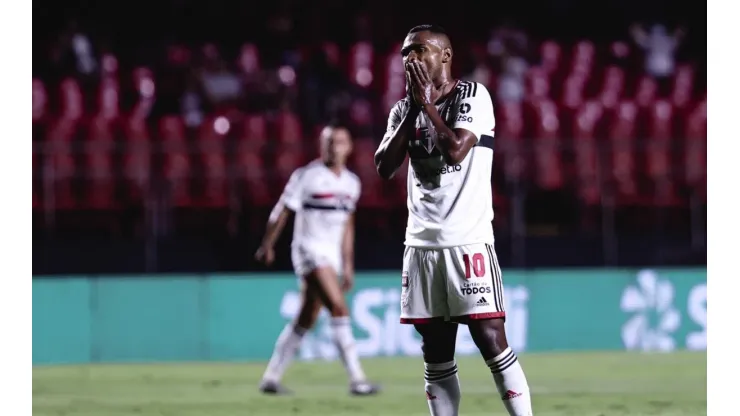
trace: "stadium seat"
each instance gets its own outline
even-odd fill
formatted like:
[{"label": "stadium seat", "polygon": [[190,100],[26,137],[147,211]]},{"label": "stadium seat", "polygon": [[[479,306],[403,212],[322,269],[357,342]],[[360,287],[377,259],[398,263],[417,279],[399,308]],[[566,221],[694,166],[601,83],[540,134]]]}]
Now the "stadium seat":
[{"label": "stadium seat", "polygon": [[638,194],[638,187],[636,175],[636,165],[635,154],[637,150],[635,143],[635,137],[637,118],[639,109],[635,102],[627,100],[623,100],[612,114],[609,130],[611,161],[609,180],[613,184],[618,204],[629,204],[637,202]]},{"label": "stadium seat", "polygon": [[133,70],[133,82],[135,91],[137,95],[137,100],[131,112],[131,117],[146,118],[149,114],[155,101],[156,87],[154,75],[150,68],[143,67],[139,67]]},{"label": "stadium seat", "polygon": [[604,108],[611,110],[615,108],[623,96],[625,84],[625,78],[624,71],[620,68],[616,66],[611,66],[606,68],[601,89],[599,93],[599,98]]},{"label": "stadium seat", "polygon": [[238,145],[260,151],[268,144],[267,133],[267,122],[263,114],[258,113],[245,115],[241,123],[241,133],[237,137]]},{"label": "stadium seat", "polygon": [[564,184],[564,175],[562,163],[562,157],[563,151],[559,129],[560,125],[557,106],[552,100],[541,100],[533,104],[533,109],[536,116],[536,123],[533,144],[534,155],[533,159],[535,172],[534,177],[535,183],[543,190],[553,190],[560,189]]},{"label": "stadium seat", "polygon": [[124,129],[124,134],[127,139],[125,145],[125,153],[123,161],[123,176],[126,181],[127,195],[127,202],[131,204],[141,204],[148,197],[151,184],[152,156],[152,149],[149,132],[144,121],[138,118],[133,118],[126,121]]},{"label": "stadium seat", "polygon": [[49,183],[52,187],[52,195],[51,205],[57,210],[73,209],[77,202],[74,194],[72,181],[77,174],[77,164],[75,154],[73,150],[73,143],[78,133],[78,122],[71,118],[60,117],[52,123],[47,132],[47,138],[44,145],[47,152],[44,158],[44,163],[50,179]]},{"label": "stadium seat", "polygon": [[588,101],[575,112],[573,152],[575,168],[577,178],[579,199],[585,204],[592,207],[601,203],[603,175],[599,155],[599,140],[602,138],[597,136],[597,130],[604,114],[603,106],[597,101]]},{"label": "stadium seat", "polygon": [[657,100],[652,107],[649,116],[649,126],[645,149],[645,158],[647,175],[653,185],[650,193],[655,205],[674,205],[678,203],[673,178],[673,160],[672,156],[675,138],[672,133],[673,109],[669,100]]},{"label": "stadium seat", "polygon": [[647,107],[653,104],[658,94],[658,86],[656,81],[649,75],[644,75],[639,80],[637,84],[634,99],[636,104],[641,107]]},{"label": "stadium seat", "polygon": [[395,103],[405,96],[405,71],[402,58],[400,54],[401,48],[401,44],[395,44],[388,53],[385,58],[385,68],[383,72],[385,73],[385,85],[382,92],[382,101],[381,106],[383,114],[388,114]]},{"label": "stadium seat", "polygon": [[685,167],[685,182],[692,194],[701,196],[706,199],[706,183],[707,153],[706,149],[707,131],[707,102],[704,100],[699,102],[686,121],[686,135],[685,146],[683,154],[683,159]]},{"label": "stadium seat", "polygon": [[244,75],[251,75],[256,73],[261,70],[261,65],[259,52],[255,44],[249,43],[245,43],[241,48],[237,65]]},{"label": "stadium seat", "polygon": [[161,144],[165,155],[164,166],[164,177],[168,182],[170,199],[175,207],[185,207],[191,204],[191,191],[190,187],[192,178],[190,156],[190,149],[186,140],[184,124],[178,116],[164,116],[160,122],[160,135],[162,139]]},{"label": "stadium seat", "polygon": [[355,171],[362,183],[362,194],[359,202],[359,206],[375,208],[383,207],[387,203],[385,194],[389,187],[389,183],[383,181],[378,174],[374,162],[374,154],[377,147],[371,139],[363,138],[359,138],[355,141],[354,150],[352,157],[352,165]]},{"label": "stadium seat", "polygon": [[496,116],[495,141],[494,146],[495,152],[501,155],[504,161],[503,169],[504,175],[507,181],[516,182],[523,180],[526,176],[528,166],[523,139],[524,121],[524,112],[521,104],[517,103],[501,103],[495,109]]},{"label": "stadium seat", "polygon": [[32,113],[32,119],[33,123],[41,122],[46,117],[49,100],[44,83],[38,79],[33,79],[32,84],[32,104],[33,108]]},{"label": "stadium seat", "polygon": [[222,208],[228,205],[228,186],[227,165],[225,154],[225,148],[228,134],[231,128],[229,120],[222,116],[208,117],[201,125],[198,140],[198,147],[200,151],[200,160],[203,170],[202,185],[204,189],[198,202],[199,206],[217,207]]},{"label": "stadium seat", "polygon": [[118,82],[113,76],[106,76],[101,79],[98,92],[98,117],[102,117],[108,120],[113,120],[119,117],[119,98],[120,94]]},{"label": "stadium seat", "polygon": [[[269,181],[267,167],[263,160],[262,156],[246,148],[238,148],[235,167],[237,177],[244,186],[243,188],[244,192],[240,199],[249,205],[253,205],[259,207],[265,207],[270,206],[276,202],[272,197],[271,190],[274,185]],[[284,183],[280,185],[284,187]]]},{"label": "stadium seat", "polygon": [[111,122],[101,115],[91,120],[88,132],[88,138],[85,144],[86,173],[85,177],[87,195],[86,202],[88,207],[96,209],[104,209],[113,207],[115,184],[114,179],[112,154],[115,144],[115,139]]},{"label": "stadium seat", "polygon": [[277,114],[273,129],[279,145],[300,146],[303,144],[303,132],[299,117],[294,113],[288,109],[281,109]]},{"label": "stadium seat", "polygon": [[360,41],[351,46],[349,53],[348,78],[353,84],[363,88],[367,88],[371,86],[374,80],[373,75],[374,48],[370,42]]},{"label": "stadium seat", "polygon": [[671,102],[674,107],[682,109],[687,107],[690,103],[693,96],[695,71],[691,65],[684,64],[677,67],[673,80],[673,87],[671,95]]},{"label": "stadium seat", "polygon": [[541,62],[540,65],[548,75],[551,75],[559,70],[561,66],[562,50],[559,44],[551,39],[542,43],[540,47]]},{"label": "stadium seat", "polygon": [[534,101],[546,99],[550,98],[550,82],[548,74],[545,69],[538,67],[528,69],[526,77],[526,83],[527,99]]},{"label": "stadium seat", "polygon": [[60,88],[61,96],[61,117],[67,119],[77,121],[83,116],[84,110],[83,94],[78,82],[72,78],[67,78],[61,82]]}]

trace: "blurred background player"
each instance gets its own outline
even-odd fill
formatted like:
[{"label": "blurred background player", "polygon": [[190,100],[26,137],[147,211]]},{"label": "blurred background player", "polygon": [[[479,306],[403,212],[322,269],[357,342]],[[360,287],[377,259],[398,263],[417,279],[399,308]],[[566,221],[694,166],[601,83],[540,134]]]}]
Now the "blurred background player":
[{"label": "blurred background player", "polygon": [[268,394],[283,394],[290,392],[280,384],[282,375],[299,348],[302,337],[313,327],[323,304],[330,312],[333,339],[350,379],[350,393],[356,395],[370,395],[378,393],[378,387],[368,382],[359,360],[344,293],[352,288],[354,276],[354,217],[355,207],[361,191],[359,178],[345,167],[347,159],[352,150],[352,140],[348,128],[334,125],[325,127],[320,134],[320,146],[321,158],[293,172],[279,200],[270,214],[265,235],[255,257],[268,265],[272,264],[275,256],[273,247],[289,217],[296,213],[291,256],[295,272],[301,279],[302,301],[299,314],[295,320],[287,324],[279,337],[260,386],[261,391]]},{"label": "blurred background player", "polygon": [[484,84],[455,80],[451,74],[453,51],[445,30],[432,24],[411,28],[403,44],[401,52],[405,66],[408,95],[392,108],[385,135],[375,156],[378,173],[385,179],[391,178],[409,154],[408,189],[408,219],[403,260],[401,306],[401,323],[413,324],[421,337],[425,365],[426,395],[432,416],[458,416],[460,392],[455,355],[457,323],[467,324],[473,339],[490,370],[508,413],[513,416],[531,416],[532,412],[528,383],[516,355],[508,345],[504,325],[505,315],[501,271],[494,251],[492,194],[490,184],[493,159],[494,112],[491,98]]}]

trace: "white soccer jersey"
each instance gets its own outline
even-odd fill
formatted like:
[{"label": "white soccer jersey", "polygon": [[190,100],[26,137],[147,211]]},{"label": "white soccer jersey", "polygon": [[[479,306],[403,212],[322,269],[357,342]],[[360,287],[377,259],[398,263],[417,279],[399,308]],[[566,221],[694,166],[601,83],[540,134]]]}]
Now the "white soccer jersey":
[{"label": "white soccer jersey", "polygon": [[332,257],[340,255],[342,238],[349,215],[354,212],[360,195],[360,180],[355,174],[345,168],[338,176],[322,162],[317,160],[310,163],[293,172],[281,196],[277,207],[283,205],[295,212],[295,220],[292,247],[303,251],[318,252]]},{"label": "white soccer jersey", "polygon": [[[491,175],[493,159],[493,139],[495,123],[492,100],[486,87],[479,83],[461,81],[448,96],[436,106],[440,114],[452,130],[460,128],[468,130],[476,135],[478,142],[460,164],[453,166],[446,165],[430,134],[434,126],[423,111],[416,120],[416,136],[409,144],[409,154],[410,162],[407,181],[408,193],[407,203],[409,214],[406,232],[405,245],[412,247],[440,248],[479,243],[493,244]],[[397,102],[390,113],[386,135],[390,135],[400,124],[409,107],[407,98]]]}]

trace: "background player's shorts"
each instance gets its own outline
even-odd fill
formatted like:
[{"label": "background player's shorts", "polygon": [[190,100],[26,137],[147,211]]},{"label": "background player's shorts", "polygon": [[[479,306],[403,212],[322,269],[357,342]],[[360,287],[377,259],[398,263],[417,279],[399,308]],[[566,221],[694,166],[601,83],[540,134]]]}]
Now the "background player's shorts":
[{"label": "background player's shorts", "polygon": [[430,249],[406,247],[403,260],[401,306],[401,323],[428,323],[434,318],[462,322],[468,319],[481,319],[505,317],[503,288],[501,271],[492,245],[482,243],[441,249]]},{"label": "background player's shorts", "polygon": [[304,277],[319,267],[331,267],[339,277],[341,274],[341,264],[342,262],[340,253],[334,254],[328,253],[329,250],[320,250],[301,247],[293,247],[291,251],[291,258],[294,270],[297,276]]}]

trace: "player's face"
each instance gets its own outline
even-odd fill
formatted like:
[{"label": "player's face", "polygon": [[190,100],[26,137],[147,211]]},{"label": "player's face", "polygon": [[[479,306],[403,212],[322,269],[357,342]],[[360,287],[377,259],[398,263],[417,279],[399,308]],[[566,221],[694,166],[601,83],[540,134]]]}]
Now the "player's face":
[{"label": "player's face", "polygon": [[437,37],[433,34],[429,32],[416,32],[408,35],[405,39],[401,51],[403,58],[404,64],[414,61],[419,61],[423,63],[432,79],[438,78],[442,69],[443,50]]},{"label": "player's face", "polygon": [[323,160],[333,165],[344,165],[352,149],[352,141],[349,131],[343,128],[325,128],[321,135],[321,155]]}]

